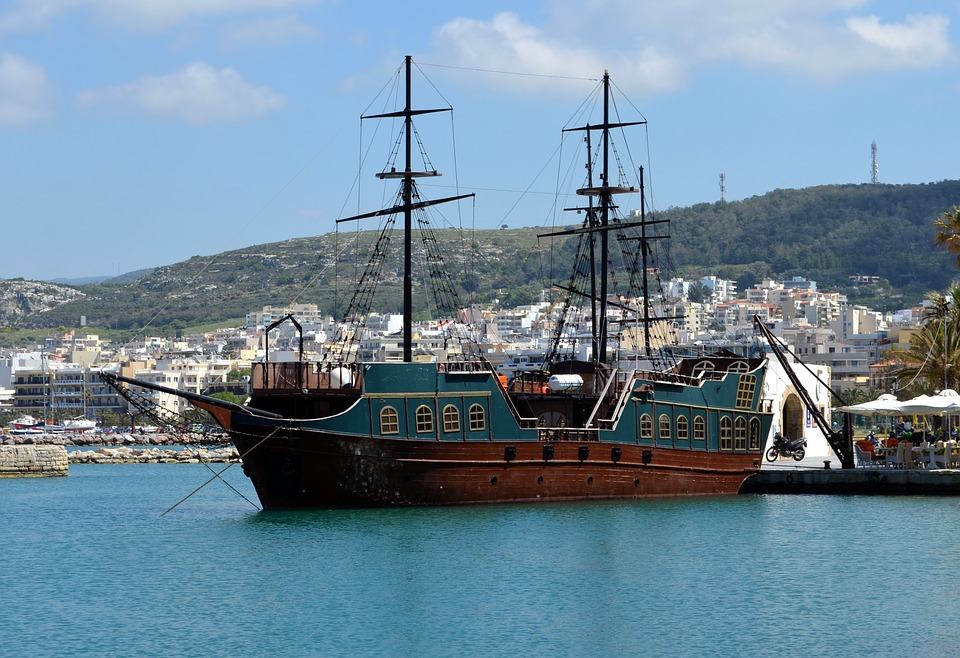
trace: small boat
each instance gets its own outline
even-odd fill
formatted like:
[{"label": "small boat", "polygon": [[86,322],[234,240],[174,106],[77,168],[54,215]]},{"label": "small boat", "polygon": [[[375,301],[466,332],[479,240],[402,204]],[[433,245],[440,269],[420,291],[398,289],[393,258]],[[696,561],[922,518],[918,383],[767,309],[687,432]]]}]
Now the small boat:
[{"label": "small boat", "polygon": [[81,416],[76,418],[64,420],[62,424],[65,432],[81,433],[93,431],[97,426],[97,421],[87,419]]},{"label": "small boat", "polygon": [[13,431],[40,430],[41,434],[46,425],[46,420],[38,419],[30,415],[23,415],[8,423],[8,427]]}]

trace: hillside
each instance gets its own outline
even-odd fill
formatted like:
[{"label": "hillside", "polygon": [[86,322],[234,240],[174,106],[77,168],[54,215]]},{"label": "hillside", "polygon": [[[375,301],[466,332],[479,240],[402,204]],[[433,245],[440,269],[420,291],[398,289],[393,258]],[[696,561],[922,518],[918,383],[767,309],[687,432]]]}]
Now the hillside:
[{"label": "hillside", "polygon": [[[939,213],[960,202],[960,180],[917,185],[836,185],[778,191],[736,202],[703,204],[661,212],[658,217],[671,219],[671,254],[676,271],[688,275],[716,273],[739,280],[741,290],[762,278],[801,275],[817,280],[822,288],[839,288],[856,300],[886,309],[916,303],[927,290],[944,288],[957,272],[951,258],[933,247],[932,221]],[[293,301],[317,303],[329,312],[342,313],[362,272],[374,234],[367,232],[320,236],[254,246],[135,273],[129,277],[78,287],[84,296],[42,309],[31,308],[3,322],[26,326],[74,326],[83,314],[91,326],[136,329],[148,323],[159,330],[236,317],[267,304],[281,305]],[[572,240],[550,255],[548,241],[537,241],[536,234],[544,229],[524,228],[482,231],[466,236],[450,230],[436,232],[453,280],[461,286],[464,299],[483,303],[498,298],[504,306],[531,301],[545,282],[550,263],[570,263]],[[373,307],[387,311],[399,310],[400,242],[395,236],[384,269],[384,282]],[[856,274],[877,275],[885,282],[862,290],[851,286],[848,276]],[[428,295],[418,284],[414,291],[419,314],[426,313]]]},{"label": "hillside", "polygon": [[74,287],[46,282],[32,281],[21,279],[11,279],[9,280],[0,280],[0,327],[14,325],[25,318],[35,317],[73,300],[83,299],[84,293]]}]

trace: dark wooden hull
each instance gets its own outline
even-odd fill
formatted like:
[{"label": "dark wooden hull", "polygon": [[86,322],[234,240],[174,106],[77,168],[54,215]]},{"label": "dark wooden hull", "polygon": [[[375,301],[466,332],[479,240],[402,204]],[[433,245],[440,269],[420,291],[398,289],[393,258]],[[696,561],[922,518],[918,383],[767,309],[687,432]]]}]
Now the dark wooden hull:
[{"label": "dark wooden hull", "polygon": [[264,509],[432,505],[553,501],[670,496],[736,494],[747,477],[759,469],[759,455],[743,453],[713,453],[626,444],[590,442],[555,442],[553,458],[545,461],[543,442],[448,442],[376,439],[299,430],[281,430],[257,446],[267,432],[230,432],[236,446],[244,458],[244,471],[252,480]]}]

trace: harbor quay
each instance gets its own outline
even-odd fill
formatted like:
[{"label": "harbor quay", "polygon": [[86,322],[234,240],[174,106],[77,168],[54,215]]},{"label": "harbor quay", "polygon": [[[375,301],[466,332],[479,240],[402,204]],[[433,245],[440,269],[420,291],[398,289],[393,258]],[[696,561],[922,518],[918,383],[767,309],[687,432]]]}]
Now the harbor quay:
[{"label": "harbor quay", "polygon": [[68,455],[64,447],[51,445],[44,446],[32,445],[1,445],[0,450],[0,478],[19,477],[53,477],[66,476],[68,472]]}]

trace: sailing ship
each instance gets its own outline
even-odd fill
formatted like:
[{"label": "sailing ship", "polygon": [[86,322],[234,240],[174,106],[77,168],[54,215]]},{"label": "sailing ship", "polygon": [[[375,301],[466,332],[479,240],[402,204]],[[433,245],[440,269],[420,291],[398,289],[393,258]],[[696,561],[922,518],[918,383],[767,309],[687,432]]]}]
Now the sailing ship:
[{"label": "sailing ship", "polygon": [[[566,355],[565,319],[558,320],[553,347],[537,370],[520,372],[512,381],[498,375],[475,343],[457,334],[458,348],[433,362],[414,359],[412,324],[412,236],[414,218],[421,230],[427,270],[435,274],[433,295],[453,319],[460,301],[450,276],[441,271],[442,254],[425,220],[425,208],[470,197],[470,193],[429,200],[422,196],[416,180],[440,174],[433,168],[413,169],[414,117],[450,109],[415,109],[411,103],[411,57],[404,59],[405,104],[402,110],[361,117],[403,121],[395,152],[403,145],[404,163],[386,167],[377,177],[401,182],[394,205],[337,221],[388,218],[345,317],[362,323],[373,298],[371,278],[381,270],[393,220],[403,219],[403,362],[358,363],[350,347],[361,329],[344,330],[336,347],[321,364],[304,362],[301,325],[291,315],[266,327],[267,334],[281,322],[292,321],[301,336],[299,361],[271,362],[268,356],[253,365],[250,399],[242,405],[106,373],[102,376],[121,391],[134,385],[178,395],[210,413],[232,439],[264,509],[493,503],[736,493],[745,479],[759,469],[762,449],[771,424],[770,401],[762,399],[765,359],[719,354],[687,359],[670,357],[653,338],[671,319],[660,314],[649,290],[651,247],[665,221],[646,217],[641,168],[639,185],[611,184],[611,134],[645,121],[613,121],[610,113],[611,79],[605,71],[599,87],[603,102],[602,121],[566,129],[583,133],[587,147],[587,181],[577,192],[585,204],[573,209],[586,216],[580,227],[544,234],[578,241],[573,276],[557,289],[566,294],[565,308],[589,302],[592,347],[589,360]],[[610,242],[629,250],[632,282],[642,288],[639,305],[610,297]],[[618,358],[613,335],[631,327],[642,340],[633,360]],[[640,211],[628,220],[619,215],[617,196],[640,196]],[[611,308],[621,311],[619,323],[611,319]],[[450,321],[452,335],[462,325]]]}]

